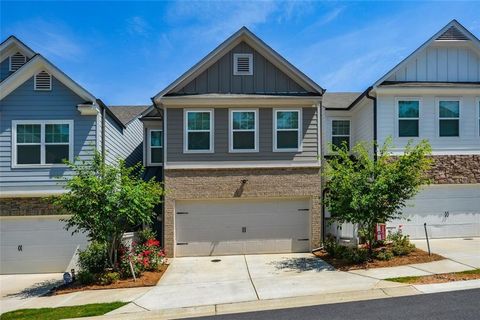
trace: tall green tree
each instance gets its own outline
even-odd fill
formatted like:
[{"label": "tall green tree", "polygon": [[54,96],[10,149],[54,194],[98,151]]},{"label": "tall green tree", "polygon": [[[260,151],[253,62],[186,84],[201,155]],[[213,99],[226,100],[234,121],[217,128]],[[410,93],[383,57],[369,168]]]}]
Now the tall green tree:
[{"label": "tall green tree", "polygon": [[108,249],[108,259],[111,267],[116,267],[118,260],[118,251],[121,245],[121,241],[124,233],[144,224],[150,224],[152,220],[154,207],[159,203],[163,194],[163,187],[153,179],[147,181],[143,180],[142,175],[144,168],[139,164],[128,168],[122,160],[116,166],[105,164],[100,154],[96,152],[92,161],[85,161],[67,164],[73,172],[73,176],[69,178],[64,178],[66,192],[58,196],[52,198],[53,204],[59,207],[72,216],[64,220],[67,230],[73,229],[73,233],[84,232],[90,240],[106,244]]},{"label": "tall green tree", "polygon": [[431,165],[431,158],[427,156],[432,152],[428,142],[424,140],[416,145],[408,143],[403,154],[398,156],[392,156],[390,150],[392,146],[390,139],[379,148],[377,162],[368,151],[372,145],[368,143],[359,143],[349,152],[346,147],[336,148],[337,155],[328,160],[325,171],[325,176],[329,190],[325,198],[325,204],[331,214],[332,220],[341,223],[347,222],[359,225],[359,232],[366,240],[371,252],[374,244],[376,224],[383,223],[402,217],[402,210],[406,205],[406,201],[417,194],[421,186],[429,183],[427,172]]}]

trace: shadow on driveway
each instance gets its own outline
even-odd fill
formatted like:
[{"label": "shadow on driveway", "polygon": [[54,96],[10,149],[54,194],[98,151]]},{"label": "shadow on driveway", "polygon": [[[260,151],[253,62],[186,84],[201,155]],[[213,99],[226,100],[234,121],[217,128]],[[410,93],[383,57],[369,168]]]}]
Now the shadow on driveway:
[{"label": "shadow on driveway", "polygon": [[293,258],[288,258],[283,260],[270,262],[269,264],[274,266],[278,270],[294,271],[299,273],[307,271],[314,271],[318,272],[325,271],[334,271],[335,269],[330,265],[324,261],[318,258],[314,257],[295,257]]}]

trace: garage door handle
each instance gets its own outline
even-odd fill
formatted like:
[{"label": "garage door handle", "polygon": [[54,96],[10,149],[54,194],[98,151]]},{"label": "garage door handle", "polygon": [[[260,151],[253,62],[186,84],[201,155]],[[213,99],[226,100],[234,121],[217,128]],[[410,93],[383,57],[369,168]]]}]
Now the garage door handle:
[{"label": "garage door handle", "polygon": [[310,239],[308,238],[304,238],[300,239],[297,239],[297,241],[307,241]]},{"label": "garage door handle", "polygon": [[189,213],[187,212],[178,212],[176,213],[180,215],[180,214],[184,215]]},{"label": "garage door handle", "polygon": [[298,209],[298,211],[309,211],[308,207],[307,209]]},{"label": "garage door handle", "polygon": [[188,245],[188,242],[177,242],[176,245]]}]

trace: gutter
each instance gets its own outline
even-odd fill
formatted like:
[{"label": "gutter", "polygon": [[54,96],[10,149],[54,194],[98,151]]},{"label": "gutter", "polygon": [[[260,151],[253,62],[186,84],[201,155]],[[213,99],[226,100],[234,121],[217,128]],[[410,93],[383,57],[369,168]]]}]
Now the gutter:
[{"label": "gutter", "polygon": [[369,87],[366,92],[366,96],[367,98],[372,100],[373,102],[373,122],[374,138],[373,136],[374,143],[373,148],[374,156],[374,160],[376,163],[377,159],[377,98],[373,96],[370,95],[371,90],[372,92],[373,87]]}]

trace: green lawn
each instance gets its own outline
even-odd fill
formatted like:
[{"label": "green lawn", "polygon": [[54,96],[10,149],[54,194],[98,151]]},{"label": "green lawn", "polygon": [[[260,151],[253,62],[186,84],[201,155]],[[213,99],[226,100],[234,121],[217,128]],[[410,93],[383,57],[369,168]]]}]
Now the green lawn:
[{"label": "green lawn", "polygon": [[[409,276],[405,277],[403,277],[389,278],[384,280],[402,283],[415,283],[416,280],[419,279],[426,277],[430,277],[428,276]],[[472,269],[474,270],[470,270],[461,272],[450,273],[450,274],[455,275],[467,275],[476,274],[480,275],[480,269]]]},{"label": "green lawn", "polygon": [[105,303],[91,304],[75,306],[52,308],[24,309],[8,312],[0,316],[0,320],[29,320],[33,319],[40,320],[52,320],[72,318],[94,316],[104,315],[106,313],[123,306],[128,303],[122,302],[115,302],[111,303]]}]

